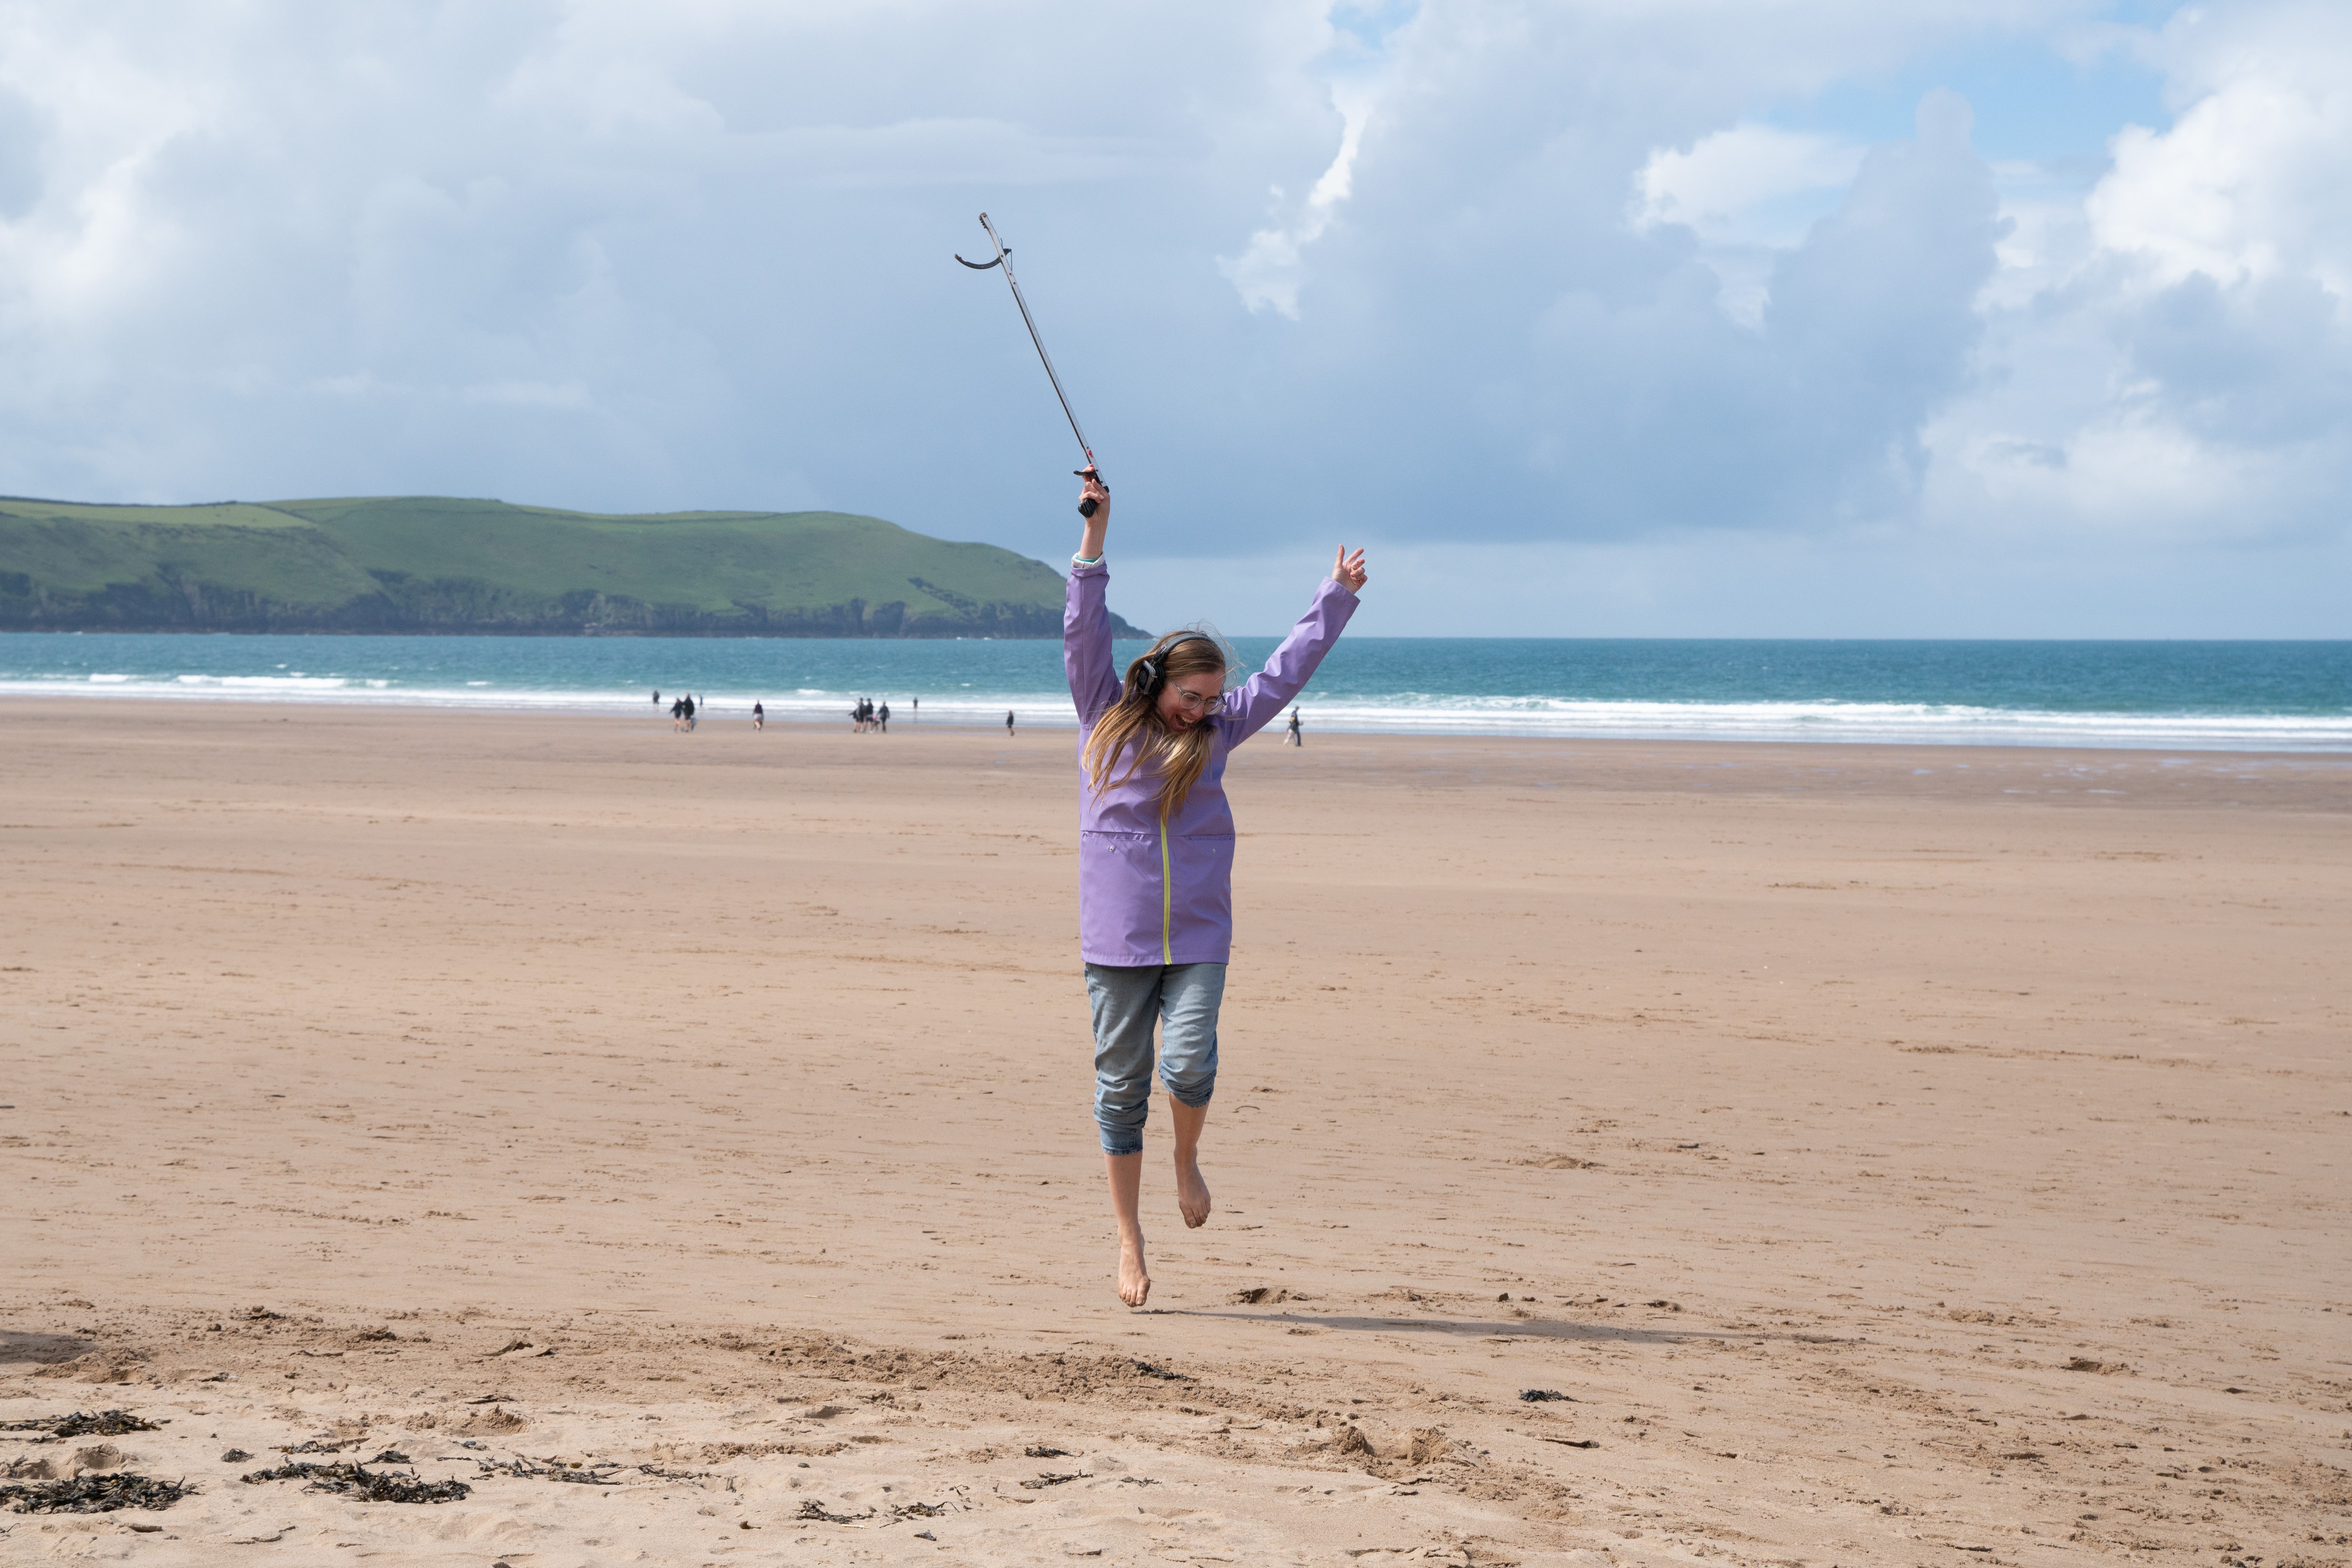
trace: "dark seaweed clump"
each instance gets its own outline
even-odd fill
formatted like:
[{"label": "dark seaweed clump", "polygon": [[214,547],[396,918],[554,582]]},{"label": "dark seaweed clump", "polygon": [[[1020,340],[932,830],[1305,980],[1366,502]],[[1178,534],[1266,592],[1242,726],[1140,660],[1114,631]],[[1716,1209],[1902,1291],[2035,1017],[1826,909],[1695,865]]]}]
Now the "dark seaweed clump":
[{"label": "dark seaweed clump", "polygon": [[[583,1468],[580,1463],[550,1458],[543,1464],[534,1462],[525,1457],[502,1460],[474,1460],[482,1475],[507,1475],[518,1478],[542,1478],[560,1482],[596,1485],[619,1485],[606,1472],[622,1468],[617,1461],[596,1461]],[[650,1475],[669,1475],[647,1466],[638,1468]]]},{"label": "dark seaweed clump", "polygon": [[78,1411],[61,1417],[47,1417],[0,1424],[0,1431],[42,1431],[54,1439],[95,1436],[111,1436],[159,1429],[158,1425],[119,1408],[95,1414]]},{"label": "dark seaweed clump", "polygon": [[19,1513],[100,1513],[133,1507],[150,1510],[165,1510],[196,1489],[185,1483],[124,1473],[83,1476],[72,1479],[0,1486],[0,1501]]},{"label": "dark seaweed clump", "polygon": [[294,1462],[271,1469],[250,1472],[241,1479],[248,1484],[284,1479],[304,1479],[305,1489],[344,1494],[364,1501],[437,1503],[458,1500],[469,1495],[471,1487],[459,1480],[425,1481],[415,1476],[370,1471],[357,1463],[324,1464]]},{"label": "dark seaweed clump", "polygon": [[827,1510],[820,1500],[809,1500],[804,1502],[796,1519],[839,1524],[854,1523],[873,1517],[873,1510],[862,1514],[835,1513]]}]

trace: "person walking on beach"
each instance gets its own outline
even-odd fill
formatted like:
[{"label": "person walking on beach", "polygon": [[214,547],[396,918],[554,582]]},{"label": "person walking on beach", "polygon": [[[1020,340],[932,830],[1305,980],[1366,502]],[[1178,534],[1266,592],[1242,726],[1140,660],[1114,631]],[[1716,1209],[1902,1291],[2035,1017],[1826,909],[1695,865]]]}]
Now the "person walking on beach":
[{"label": "person walking on beach", "polygon": [[1190,1228],[1206,1224],[1213,1205],[1196,1157],[1218,1068],[1217,1023],[1232,941],[1231,879],[1235,827],[1221,781],[1232,749],[1270,722],[1302,689],[1349,620],[1367,581],[1363,552],[1342,548],[1307,612],[1261,670],[1228,692],[1226,651],[1208,632],[1167,633],[1120,675],[1115,668],[1103,556],[1110,510],[1108,489],[1089,468],[1082,494],[1095,503],[1068,580],[1065,624],[1065,666],[1081,728],[1079,879],[1081,945],[1095,1036],[1096,1115],[1119,1241],[1117,1291],[1129,1306],[1142,1306],[1150,1289],[1139,1217],[1142,1138],[1152,1084],[1155,1022],[1160,1026],[1159,1076],[1169,1095],[1179,1211]]},{"label": "person walking on beach", "polygon": [[682,709],[685,730],[690,733],[695,729],[697,706],[692,696],[689,694],[682,699]]},{"label": "person walking on beach", "polygon": [[1293,747],[1303,747],[1300,711],[1294,707],[1291,710],[1284,743]]},{"label": "person walking on beach", "polygon": [[764,729],[764,710],[762,702],[755,700],[752,711],[752,718],[755,732]]},{"label": "person walking on beach", "polygon": [[876,717],[879,732],[887,733],[890,712],[889,706],[886,700],[877,708]]},{"label": "person walking on beach", "polygon": [[1005,720],[1005,726],[1008,738],[1012,738],[1015,733],[1015,716],[1013,710],[1008,710]]},{"label": "person walking on beach", "polygon": [[685,699],[681,698],[673,700],[669,710],[673,721],[674,732],[682,731],[685,726],[684,712]]}]

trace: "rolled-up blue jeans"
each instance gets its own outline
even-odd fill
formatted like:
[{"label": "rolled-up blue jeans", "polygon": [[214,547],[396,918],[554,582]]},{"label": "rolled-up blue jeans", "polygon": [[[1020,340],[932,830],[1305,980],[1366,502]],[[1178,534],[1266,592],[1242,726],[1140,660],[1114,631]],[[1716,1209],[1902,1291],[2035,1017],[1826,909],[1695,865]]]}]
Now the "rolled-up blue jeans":
[{"label": "rolled-up blue jeans", "polygon": [[1171,1096],[1188,1107],[1205,1107],[1212,1099],[1217,1066],[1217,1022],[1227,966],[1204,963],[1175,965],[1117,966],[1087,963],[1086,971],[1096,1042],[1096,1114],[1104,1152],[1115,1155],[1140,1153],[1150,1100],[1154,1060],[1154,1024],[1160,1025],[1159,1077]]}]

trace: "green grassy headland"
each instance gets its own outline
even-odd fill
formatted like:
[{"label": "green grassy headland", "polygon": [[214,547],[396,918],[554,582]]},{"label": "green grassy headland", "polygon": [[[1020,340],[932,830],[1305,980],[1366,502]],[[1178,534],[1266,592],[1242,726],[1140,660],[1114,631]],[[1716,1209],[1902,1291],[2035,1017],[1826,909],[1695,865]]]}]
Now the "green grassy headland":
[{"label": "green grassy headland", "polygon": [[[1060,632],[1064,579],[1052,567],[998,547],[931,539],[876,518],[832,512],[696,512],[611,516],[474,500],[402,497],[181,506],[115,506],[0,498],[0,630],[49,630],[692,635],[814,637],[1055,637]],[[1119,637],[1146,635],[1113,617]]]}]

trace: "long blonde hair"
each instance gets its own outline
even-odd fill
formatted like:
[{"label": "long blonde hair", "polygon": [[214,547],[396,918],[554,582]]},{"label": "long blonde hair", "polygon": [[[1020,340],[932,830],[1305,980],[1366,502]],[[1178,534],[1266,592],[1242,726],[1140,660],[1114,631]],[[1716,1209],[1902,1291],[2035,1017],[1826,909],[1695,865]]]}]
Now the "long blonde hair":
[{"label": "long blonde hair", "polygon": [[[1170,679],[1205,673],[1223,677],[1229,665],[1221,643],[1210,632],[1190,629],[1166,634],[1128,668],[1119,700],[1096,721],[1081,756],[1091,787],[1098,794],[1136,776],[1150,762],[1160,777],[1159,807],[1163,818],[1177,812],[1208,764],[1214,735],[1206,717],[1181,731],[1171,731],[1158,712],[1158,697]],[[1119,759],[1132,744],[1135,756],[1123,776],[1111,778]]]}]

